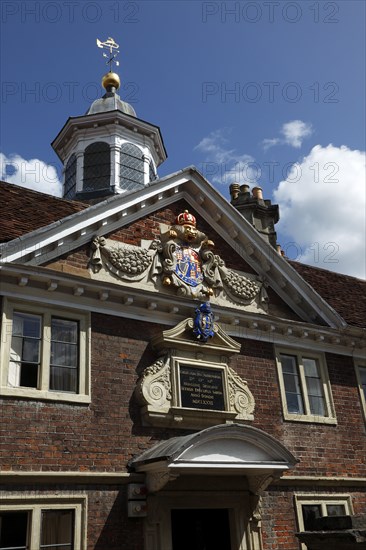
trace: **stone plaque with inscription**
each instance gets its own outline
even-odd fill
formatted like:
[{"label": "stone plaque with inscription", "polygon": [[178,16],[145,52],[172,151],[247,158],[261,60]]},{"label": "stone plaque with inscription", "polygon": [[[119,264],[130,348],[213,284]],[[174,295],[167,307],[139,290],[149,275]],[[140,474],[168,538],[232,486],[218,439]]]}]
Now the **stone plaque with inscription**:
[{"label": "stone plaque with inscription", "polygon": [[179,367],[181,402],[181,406],[187,408],[192,408],[218,410],[222,411],[226,409],[225,402],[223,376],[223,371],[218,369],[210,368],[203,368],[185,364]]}]

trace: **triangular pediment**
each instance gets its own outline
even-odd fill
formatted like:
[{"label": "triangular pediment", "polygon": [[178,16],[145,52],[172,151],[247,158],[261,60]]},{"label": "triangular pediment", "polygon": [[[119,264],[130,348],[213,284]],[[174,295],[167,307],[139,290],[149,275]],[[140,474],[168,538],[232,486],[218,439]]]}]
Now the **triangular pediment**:
[{"label": "triangular pediment", "polygon": [[[275,251],[230,203],[226,201],[196,169],[188,168],[182,171],[163,178],[150,187],[130,195],[119,195],[62,219],[39,230],[27,234],[2,246],[2,262],[20,263],[25,266],[37,266],[48,265],[62,257],[90,244],[97,237],[107,237],[130,226],[135,222],[167,208],[178,201],[184,201],[206,224],[216,234],[221,238],[245,266],[249,266],[253,274],[272,290],[295,315],[295,319],[309,323],[334,327],[344,326],[344,321],[304,280],[285,259],[278,255]],[[217,304],[222,308],[236,308],[229,302]],[[263,309],[258,309],[257,313],[264,314]],[[240,277],[246,274],[239,271]]]},{"label": "triangular pediment", "polygon": [[[184,320],[172,328],[162,332],[152,339],[152,344],[153,348],[158,350],[181,349],[198,349],[202,348],[202,344],[200,344],[193,332],[194,328],[194,319],[190,318]],[[221,352],[227,355],[235,354],[240,352],[241,345],[230,337],[222,328],[219,324],[213,322],[213,328],[212,335],[205,344],[205,351],[216,352]]]}]

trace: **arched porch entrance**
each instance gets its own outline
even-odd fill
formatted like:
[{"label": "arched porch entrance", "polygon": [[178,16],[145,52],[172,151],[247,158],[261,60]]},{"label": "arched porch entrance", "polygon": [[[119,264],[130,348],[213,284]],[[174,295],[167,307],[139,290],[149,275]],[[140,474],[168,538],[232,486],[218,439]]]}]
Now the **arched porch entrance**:
[{"label": "arched porch entrance", "polygon": [[225,424],[208,428],[190,435],[177,437],[161,442],[130,463],[135,471],[145,473],[148,492],[148,511],[145,523],[145,550],[261,550],[260,499],[261,492],[274,480],[296,464],[297,460],[282,444],[265,432],[247,425],[235,424]]}]

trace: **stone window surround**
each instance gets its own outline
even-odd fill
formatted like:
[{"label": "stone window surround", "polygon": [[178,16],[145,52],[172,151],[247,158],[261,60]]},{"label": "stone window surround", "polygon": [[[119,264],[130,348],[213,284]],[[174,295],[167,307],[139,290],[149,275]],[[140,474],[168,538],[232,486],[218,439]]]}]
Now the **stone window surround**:
[{"label": "stone window surround", "polygon": [[[300,493],[294,495],[294,500],[297,523],[299,531],[304,531],[304,525],[302,509],[302,505],[321,505],[322,517],[327,516],[326,505],[342,505],[345,507],[346,515],[353,515],[352,497],[348,494],[324,494],[310,493],[308,494]],[[307,550],[307,546],[301,542],[301,550]]]},{"label": "stone window surround", "polygon": [[[49,307],[44,305],[21,301],[9,300],[5,297],[3,306],[2,321],[2,335],[0,381],[0,395],[9,396],[20,398],[41,399],[56,401],[83,403],[90,403],[91,399],[90,392],[90,314],[84,312],[76,313],[67,309]],[[28,313],[42,316],[43,322],[42,331],[40,388],[12,387],[8,386],[8,372],[12,330],[13,311]],[[50,321],[52,315],[79,321],[79,393],[73,393],[49,390],[47,384],[50,367]]]},{"label": "stone window surround", "polygon": [[[285,420],[327,424],[337,424],[336,416],[326,362],[324,354],[320,353],[314,353],[310,351],[284,347],[276,347],[275,350],[278,375],[281,397],[284,418]],[[324,405],[328,416],[323,416],[308,414],[297,414],[288,412],[285,388],[282,370],[281,358],[280,354],[286,354],[296,356],[299,366],[302,362],[302,357],[316,359],[323,386],[324,398]],[[303,374],[300,368],[301,389],[303,398],[307,393],[305,379]]]},{"label": "stone window surround", "polygon": [[30,549],[39,548],[39,539],[41,531],[41,511],[58,510],[74,510],[74,535],[73,548],[76,550],[86,550],[87,544],[87,535],[86,531],[87,515],[87,498],[86,494],[81,494],[75,497],[75,493],[61,492],[55,496],[55,493],[36,495],[32,492],[25,491],[21,493],[17,492],[0,492],[0,512],[30,512],[31,514],[29,539],[28,543]]},{"label": "stone window surround", "polygon": [[364,416],[365,422],[366,420],[366,398],[362,383],[361,376],[361,369],[365,371],[366,373],[366,360],[362,361],[363,360],[359,360],[355,361],[355,369],[357,382],[360,396],[360,399]]}]

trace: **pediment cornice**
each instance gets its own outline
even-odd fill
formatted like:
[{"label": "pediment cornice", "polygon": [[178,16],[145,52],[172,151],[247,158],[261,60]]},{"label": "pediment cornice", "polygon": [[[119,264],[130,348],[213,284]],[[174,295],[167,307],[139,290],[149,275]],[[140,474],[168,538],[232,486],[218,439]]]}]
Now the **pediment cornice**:
[{"label": "pediment cornice", "polygon": [[278,254],[243,217],[237,210],[222,197],[196,169],[188,168],[160,180],[150,187],[127,196],[119,195],[65,218],[46,227],[23,236],[2,246],[2,262],[19,262],[25,265],[43,265],[90,242],[97,236],[104,236],[118,230],[131,223],[160,209],[167,207],[178,200],[184,199],[253,269],[281,298],[305,322],[333,327],[345,327],[346,323],[341,317],[293,268],[287,261]]}]

